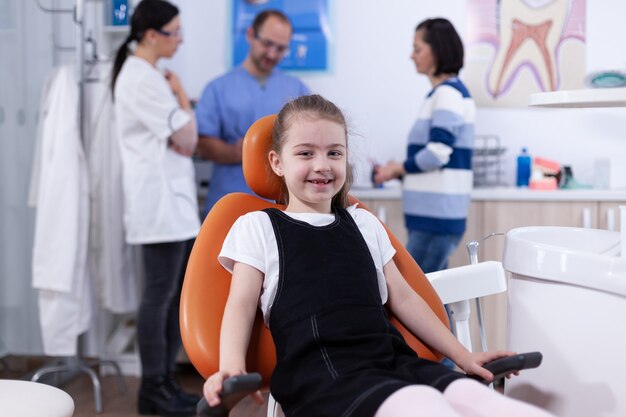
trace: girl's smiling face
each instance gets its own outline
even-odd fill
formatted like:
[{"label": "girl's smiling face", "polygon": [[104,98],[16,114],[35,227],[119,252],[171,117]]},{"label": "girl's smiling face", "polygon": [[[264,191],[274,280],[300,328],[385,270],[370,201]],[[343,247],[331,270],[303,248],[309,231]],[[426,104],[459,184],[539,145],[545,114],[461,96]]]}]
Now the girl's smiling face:
[{"label": "girl's smiling face", "polygon": [[283,177],[289,194],[289,202],[286,210],[293,212],[308,212],[331,213],[331,200],[342,188],[346,180],[348,166],[347,153],[347,134],[344,127],[340,124],[311,114],[299,114],[293,116],[284,141],[280,154],[272,150],[269,155],[270,164],[276,174]]}]

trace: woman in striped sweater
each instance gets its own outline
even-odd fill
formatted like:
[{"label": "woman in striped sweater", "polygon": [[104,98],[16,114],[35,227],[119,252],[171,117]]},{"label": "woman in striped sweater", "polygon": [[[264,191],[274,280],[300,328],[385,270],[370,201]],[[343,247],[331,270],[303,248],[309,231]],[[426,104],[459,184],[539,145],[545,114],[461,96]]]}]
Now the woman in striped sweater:
[{"label": "woman in striped sweater", "polygon": [[474,133],[475,104],[467,89],[457,76],[463,65],[464,51],[462,41],[451,23],[443,18],[426,19],[418,25],[415,32],[412,57],[418,72],[427,76],[433,89],[428,93],[408,138],[406,159],[402,162],[392,161],[376,170],[375,180],[379,183],[395,178],[403,178],[403,201],[405,221],[408,232],[407,248],[425,273],[445,269],[450,255],[455,249],[464,233],[473,179],[471,163]]}]

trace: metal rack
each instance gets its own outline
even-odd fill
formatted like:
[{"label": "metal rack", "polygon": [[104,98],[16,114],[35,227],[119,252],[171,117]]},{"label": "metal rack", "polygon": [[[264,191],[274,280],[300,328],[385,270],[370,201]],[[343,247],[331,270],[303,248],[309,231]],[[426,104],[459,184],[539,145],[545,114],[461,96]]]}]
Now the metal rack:
[{"label": "metal rack", "polygon": [[474,187],[480,187],[497,186],[504,185],[503,181],[502,158],[507,149],[501,146],[501,142],[499,136],[495,135],[476,135],[474,141],[474,145],[472,161],[474,180]]},{"label": "metal rack", "polygon": [[53,31],[52,38],[54,51],[75,51],[76,73],[79,87],[77,120],[81,139],[84,144],[84,131],[83,114],[84,102],[85,58],[85,37],[84,10],[85,0],[76,0],[75,5],[71,8],[59,8],[44,6],[40,0],[35,0],[37,7],[44,12],[55,15],[62,14],[71,15],[76,26],[75,36],[76,40],[75,45],[71,46],[67,45],[62,45],[58,39],[58,29],[59,25],[56,20],[53,20]]}]

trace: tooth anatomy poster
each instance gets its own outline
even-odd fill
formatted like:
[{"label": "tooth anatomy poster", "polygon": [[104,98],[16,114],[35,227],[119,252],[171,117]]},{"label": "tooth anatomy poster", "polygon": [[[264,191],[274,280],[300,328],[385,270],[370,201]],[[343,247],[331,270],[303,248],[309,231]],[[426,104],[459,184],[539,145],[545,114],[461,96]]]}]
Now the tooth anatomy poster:
[{"label": "tooth anatomy poster", "polygon": [[468,0],[466,32],[464,39],[466,52],[465,65],[462,75],[478,105],[496,107],[527,107],[530,93],[583,88],[585,73],[585,0]]}]

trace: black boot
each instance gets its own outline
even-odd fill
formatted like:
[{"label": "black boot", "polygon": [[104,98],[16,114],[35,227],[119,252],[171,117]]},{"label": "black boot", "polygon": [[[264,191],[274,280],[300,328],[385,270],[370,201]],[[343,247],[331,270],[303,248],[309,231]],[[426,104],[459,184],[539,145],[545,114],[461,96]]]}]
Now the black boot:
[{"label": "black boot", "polygon": [[170,387],[165,376],[143,378],[140,387],[138,397],[138,410],[139,414],[157,414],[168,417],[190,417],[195,415],[196,411],[196,405],[185,401],[176,395]]},{"label": "black boot", "polygon": [[200,400],[201,396],[191,393],[185,392],[180,385],[177,380],[174,372],[170,372],[166,378],[166,383],[172,392],[173,392],[184,402],[193,404],[194,408]]}]

